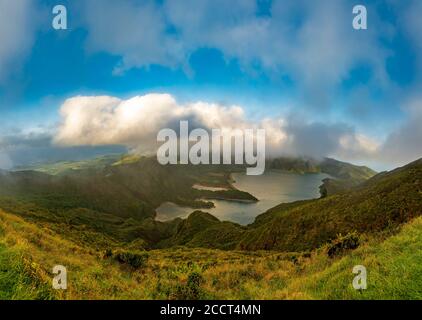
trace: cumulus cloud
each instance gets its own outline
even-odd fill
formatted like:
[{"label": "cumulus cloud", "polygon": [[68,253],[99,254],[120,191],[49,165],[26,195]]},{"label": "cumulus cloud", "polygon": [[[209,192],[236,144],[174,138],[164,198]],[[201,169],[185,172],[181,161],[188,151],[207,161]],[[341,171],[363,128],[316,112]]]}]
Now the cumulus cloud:
[{"label": "cumulus cloud", "polygon": [[37,10],[34,1],[28,0],[11,1],[7,0],[0,0],[0,84],[18,68],[22,58],[28,53],[34,41],[34,37],[37,14]]},{"label": "cumulus cloud", "polygon": [[388,135],[385,141],[379,141],[359,132],[352,126],[346,123],[308,122],[297,116],[263,119],[259,121],[253,121],[247,118],[242,106],[228,106],[204,102],[197,102],[181,104],[170,94],[148,94],[143,96],[138,96],[125,100],[107,96],[77,97],[66,100],[61,108],[62,122],[54,139],[55,144],[62,146],[84,146],[123,145],[136,152],[153,153],[158,146],[155,140],[160,129],[171,128],[178,131],[180,121],[188,120],[191,129],[197,128],[212,129],[225,129],[232,133],[237,129],[264,128],[266,133],[267,156],[309,156],[318,158],[329,156],[351,161],[370,161],[392,166],[402,165],[422,157],[422,98],[416,97],[404,108],[407,114],[406,119],[399,128]]},{"label": "cumulus cloud", "polygon": [[292,122],[282,118],[264,119],[260,121],[250,121],[245,115],[244,109],[240,106],[227,106],[203,102],[198,102],[183,104],[178,103],[174,97],[168,94],[148,94],[143,96],[137,96],[127,100],[104,96],[84,97],[80,96],[66,100],[61,108],[62,121],[54,140],[57,145],[68,146],[121,144],[139,152],[154,152],[158,146],[156,140],[158,132],[165,128],[172,128],[178,131],[179,121],[188,120],[191,129],[199,127],[206,129],[225,129],[233,133],[236,129],[265,128],[267,137],[267,156],[293,155],[323,157],[338,154],[349,156],[367,154],[372,152],[372,147],[362,135],[357,135],[352,128],[341,124],[328,125],[321,123],[314,123]]},{"label": "cumulus cloud", "polygon": [[122,144],[146,152],[154,150],[157,133],[161,128],[171,128],[178,129],[179,120],[189,120],[192,128],[201,126],[205,128],[230,128],[234,123],[240,128],[246,125],[243,109],[237,106],[228,107],[200,102],[184,105],[178,104],[174,97],[168,94],[149,94],[142,96],[137,96],[127,100],[122,100],[117,98],[105,96],[83,97],[82,96],[71,98],[65,101],[60,110],[63,121],[55,138],[55,142],[60,145],[70,146],[77,145],[91,145]]}]

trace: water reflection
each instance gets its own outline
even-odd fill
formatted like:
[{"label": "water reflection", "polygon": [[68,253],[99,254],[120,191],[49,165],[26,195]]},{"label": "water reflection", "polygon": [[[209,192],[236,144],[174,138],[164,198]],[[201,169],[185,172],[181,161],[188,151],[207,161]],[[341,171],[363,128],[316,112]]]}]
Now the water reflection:
[{"label": "water reflection", "polygon": [[[233,221],[243,225],[246,225],[253,222],[256,216],[279,204],[294,201],[319,197],[319,191],[318,187],[322,184],[322,180],[328,176],[325,174],[307,174],[303,175],[288,173],[276,170],[269,170],[260,176],[248,176],[243,173],[237,173],[232,175],[235,180],[234,186],[240,190],[245,191],[250,193],[261,201],[254,203],[246,203],[222,200],[210,200],[214,203],[215,208],[202,210],[212,214],[221,220]],[[185,218],[196,209],[181,207],[172,203],[165,203],[157,209],[157,220],[162,221],[167,221],[178,217]]]}]

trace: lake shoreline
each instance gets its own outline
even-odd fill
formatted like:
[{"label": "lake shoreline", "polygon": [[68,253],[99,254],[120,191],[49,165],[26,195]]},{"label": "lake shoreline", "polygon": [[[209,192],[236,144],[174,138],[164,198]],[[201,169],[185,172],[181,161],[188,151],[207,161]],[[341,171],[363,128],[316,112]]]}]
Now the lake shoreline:
[{"label": "lake shoreline", "polygon": [[[236,191],[248,194],[257,200],[245,199],[240,199],[236,197],[222,196],[216,193],[224,191],[219,191],[214,194],[210,194],[204,195],[197,199],[213,203],[214,207],[205,209],[197,208],[182,207],[176,204],[162,204],[156,210],[157,214],[155,218],[159,221],[168,221],[178,218],[185,218],[198,209],[210,214],[222,221],[229,221],[243,225],[247,225],[254,222],[256,217],[264,213],[268,210],[282,203],[287,203],[302,200],[314,199],[320,197],[319,188],[322,182],[328,175],[319,173],[303,174],[294,173],[283,170],[268,170],[264,175],[251,177],[243,173],[234,172],[227,175],[227,183],[231,188],[231,192]],[[210,190],[203,193],[214,193]]]}]

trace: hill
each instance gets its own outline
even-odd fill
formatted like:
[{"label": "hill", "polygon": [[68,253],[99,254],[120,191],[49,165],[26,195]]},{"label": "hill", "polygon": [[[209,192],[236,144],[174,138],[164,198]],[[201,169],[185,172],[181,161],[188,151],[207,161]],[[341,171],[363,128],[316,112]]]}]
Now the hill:
[{"label": "hill", "polygon": [[[245,228],[233,223],[221,221],[204,213],[195,213],[186,220],[177,219],[166,223],[154,221],[155,208],[163,202],[168,201],[200,208],[207,207],[207,202],[196,199],[219,198],[257,199],[248,194],[232,188],[230,182],[230,172],[243,169],[235,166],[161,166],[152,158],[132,158],[105,167],[78,170],[58,175],[49,175],[34,171],[15,172],[3,174],[0,178],[0,207],[7,211],[21,216],[28,220],[45,225],[80,243],[103,248],[135,243],[141,249],[163,248],[178,245],[221,249],[305,251],[318,247],[336,238],[339,233],[381,231],[389,227],[401,224],[417,214],[405,213],[397,217],[396,210],[419,210],[417,203],[410,203],[407,208],[383,187],[389,181],[399,181],[393,171],[392,175],[381,174],[346,192],[319,200],[301,201],[290,204],[283,204],[257,217],[255,223]],[[326,158],[320,165],[325,171],[342,178],[364,179],[372,175],[373,171],[364,167],[359,167]],[[192,188],[195,183],[228,187],[227,191],[200,190]],[[413,194],[403,182],[396,182],[399,194],[406,193],[409,198]],[[379,199],[380,196],[390,197],[391,203]],[[385,206],[389,204],[389,210],[385,215]]]},{"label": "hill", "polygon": [[394,230],[398,226],[422,214],[422,160],[418,160],[404,167],[388,173],[382,173],[351,189],[346,192],[320,199],[301,202],[287,206],[283,204],[268,211],[265,215],[265,220],[258,218],[250,228],[240,242],[239,248],[247,250],[271,249],[293,251],[299,251],[312,249],[334,239],[340,234],[347,234],[354,231],[371,234],[388,230]]},{"label": "hill", "polygon": [[[84,162],[84,169],[79,162],[71,166],[81,169],[67,169],[58,173],[59,163],[51,167],[46,166],[40,171],[26,171],[4,172],[0,175],[0,208],[23,217],[30,221],[47,225],[56,230],[60,230],[73,239],[94,245],[107,246],[110,242],[116,244],[122,242],[126,243],[142,239],[143,247],[150,248],[155,246],[161,241],[170,237],[178,221],[165,223],[155,221],[155,209],[161,204],[168,201],[195,208],[209,208],[214,204],[203,199],[233,199],[255,201],[257,199],[248,193],[237,190],[230,183],[230,173],[240,169],[235,166],[197,166],[178,166],[167,167],[159,165],[153,158],[122,159],[105,166],[104,161],[116,160],[113,156]],[[199,184],[223,187],[227,189],[215,191],[194,189],[192,185]],[[57,173],[53,175],[42,172],[51,170]],[[101,242],[95,239],[104,239]]]},{"label": "hill", "polygon": [[301,201],[279,205],[258,216],[253,224],[243,227],[230,223],[222,222],[206,213],[196,212],[178,225],[176,233],[167,241],[162,242],[162,245],[181,245],[219,249],[235,249],[248,251],[265,250],[272,250],[288,252],[305,252],[310,251],[354,233],[358,236],[389,234],[393,233],[403,224],[422,214],[422,159],[389,173],[382,173],[344,192],[318,199]]},{"label": "hill", "polygon": [[[124,262],[105,255],[103,251],[81,246],[63,238],[52,230],[40,227],[0,210],[0,299],[7,299],[421,299],[420,288],[422,284],[421,270],[422,248],[422,219],[418,218],[401,228],[396,235],[389,237],[369,237],[355,251],[347,251],[332,258],[328,257],[326,245],[307,254],[264,251],[228,251],[188,248],[184,247],[150,251],[142,264],[134,268]],[[53,290],[51,284],[53,275],[50,270],[58,263],[66,266],[68,273],[68,289],[64,291]],[[367,291],[355,291],[352,286],[353,275],[350,270],[357,264],[366,266],[369,271]]]},{"label": "hill", "polygon": [[164,241],[159,244],[160,247],[169,247],[179,245],[183,245],[189,247],[203,247],[221,249],[235,249],[240,237],[246,228],[234,223],[226,221],[222,222],[215,217],[207,213],[199,211],[195,211],[186,219],[180,222],[177,226],[175,232],[172,237]]},{"label": "hill", "polygon": [[[130,211],[124,207],[119,213],[95,201],[108,194],[101,188],[93,188],[100,198],[83,200],[78,207],[79,188],[99,174],[94,184],[102,181],[104,172],[130,177],[134,163],[109,167],[96,171],[82,171],[75,175],[52,176],[37,172],[1,173],[0,243],[0,298],[9,299],[380,299],[388,298],[407,299],[420,299],[422,236],[422,185],[422,159],[403,167],[377,175],[345,192],[318,199],[282,204],[257,217],[253,224],[245,227],[229,222],[222,222],[205,212],[197,211],[184,220],[179,219],[166,223],[155,222],[152,217],[125,217]],[[52,269],[57,263],[66,266],[69,274],[69,288],[63,292],[51,289]],[[358,292],[352,288],[352,267],[357,264],[364,265],[369,269],[368,290]],[[118,187],[127,192],[142,184],[136,179],[123,186],[120,182]],[[224,174],[215,176],[215,171],[211,177],[225,181]],[[154,164],[142,164],[143,168],[154,168]]]},{"label": "hill", "polygon": [[350,179],[363,181],[375,175],[376,172],[365,166],[359,166],[329,158],[324,158],[319,160],[311,158],[301,157],[303,158],[281,157],[270,159],[266,161],[266,168],[271,169],[279,169],[290,172],[302,174],[309,173],[325,173],[337,179],[349,180]]},{"label": "hill", "polygon": [[[88,243],[95,237],[104,238],[104,242],[130,242],[141,238],[146,248],[151,248],[171,236],[172,229],[178,222],[164,224],[154,221],[155,209],[165,202],[173,202],[179,205],[206,210],[214,204],[204,199],[224,199],[257,201],[257,199],[248,193],[237,190],[231,183],[231,173],[245,170],[244,166],[190,166],[160,166],[155,159],[130,155],[126,156],[111,155],[89,160],[74,162],[62,162],[36,166],[32,170],[4,172],[0,175],[0,207],[33,221],[50,225],[56,229],[64,228],[73,239],[82,239]],[[222,187],[227,190],[210,191],[192,188],[196,184],[213,187]],[[231,229],[237,236],[241,235],[236,228],[228,224],[223,225],[228,234]],[[349,169],[354,169],[352,165],[343,164]],[[193,243],[201,244],[198,237]],[[342,163],[338,162],[337,168],[342,168]]]},{"label": "hill", "polygon": [[331,176],[323,180],[323,183],[320,187],[320,194],[323,197],[345,191],[355,186],[356,186],[377,174],[375,171],[365,166],[358,166],[348,163],[329,158],[325,158],[321,160],[317,160],[312,158],[295,158],[282,157],[273,159],[267,161],[267,168],[278,169],[284,170],[290,172],[302,174],[309,173],[325,173]]}]

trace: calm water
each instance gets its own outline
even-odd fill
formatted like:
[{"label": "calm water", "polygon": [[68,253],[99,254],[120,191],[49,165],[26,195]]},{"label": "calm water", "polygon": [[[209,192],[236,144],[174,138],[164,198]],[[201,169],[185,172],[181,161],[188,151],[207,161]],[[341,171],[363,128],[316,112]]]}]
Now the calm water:
[{"label": "calm water", "polygon": [[[255,203],[242,203],[233,201],[217,200],[209,200],[214,203],[215,208],[202,210],[211,214],[224,221],[231,221],[246,225],[253,222],[256,216],[277,205],[283,203],[306,199],[319,198],[319,191],[318,187],[322,184],[322,180],[328,176],[324,174],[308,174],[304,175],[294,174],[273,170],[269,170],[260,176],[248,176],[242,173],[232,174],[235,181],[234,186],[240,190],[248,192],[260,200]],[[177,217],[185,218],[196,209],[181,207],[172,203],[166,203],[157,208],[157,220],[161,221],[165,221],[173,219]]]}]

